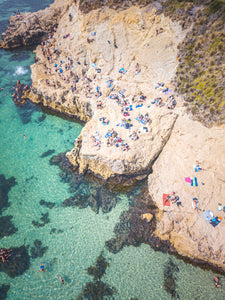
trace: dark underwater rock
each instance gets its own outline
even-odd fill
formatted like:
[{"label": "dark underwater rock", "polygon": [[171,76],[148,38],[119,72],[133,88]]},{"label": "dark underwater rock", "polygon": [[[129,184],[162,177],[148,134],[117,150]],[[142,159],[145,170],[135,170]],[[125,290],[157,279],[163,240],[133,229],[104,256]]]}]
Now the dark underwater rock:
[{"label": "dark underwater rock", "polygon": [[113,299],[113,294],[116,293],[116,289],[101,281],[101,278],[104,276],[106,269],[109,265],[109,264],[104,257],[102,252],[98,257],[96,261],[94,266],[90,266],[87,270],[88,274],[92,276],[93,276],[93,281],[87,282],[81,292],[77,298],[77,300],[86,299],[94,300]]},{"label": "dark underwater rock", "polygon": [[42,213],[42,217],[39,219],[43,222],[41,224],[40,222],[33,220],[32,222],[33,226],[38,227],[44,227],[48,222],[49,224],[50,220],[48,217],[49,213]]},{"label": "dark underwater rock", "polygon": [[176,278],[176,273],[179,272],[179,267],[173,262],[171,258],[170,258],[166,264],[164,266],[164,288],[166,292],[170,294],[173,298],[179,299],[179,296],[176,291],[176,282],[177,276]]},{"label": "dark underwater rock", "polygon": [[15,177],[12,177],[8,179],[7,180],[3,174],[1,174],[0,177],[0,214],[1,214],[3,209],[9,207],[8,197],[8,193],[13,186],[17,184]]},{"label": "dark underwater rock", "polygon": [[102,253],[98,256],[98,257],[96,261],[94,266],[89,267],[87,270],[88,274],[94,277],[94,280],[100,280],[103,276],[105,273],[106,268],[110,265],[109,264],[104,257]]},{"label": "dark underwater rock", "polygon": [[[147,186],[143,186],[141,193],[136,196],[133,200],[128,210],[123,212],[120,217],[120,222],[116,224],[114,230],[115,236],[109,240],[105,242],[106,247],[109,251],[113,253],[117,253],[125,246],[133,245],[134,246],[138,246],[142,243],[148,244],[155,250],[159,250],[163,252],[169,251],[173,252],[174,250],[169,241],[164,241],[155,236],[154,232],[156,227],[156,219],[155,215],[157,211],[157,208],[154,204],[149,195],[148,191]],[[149,213],[153,215],[153,219],[149,222],[145,219],[142,218],[142,214]]]},{"label": "dark underwater rock", "polygon": [[51,149],[47,151],[41,154],[43,155],[39,156],[42,158],[52,155],[54,152],[55,154],[55,150],[53,149]]},{"label": "dark underwater rock", "polygon": [[9,236],[17,232],[18,230],[11,221],[11,219],[14,217],[10,215],[7,216],[4,216],[0,217],[0,239],[6,236]]},{"label": "dark underwater rock", "polygon": [[[113,299],[113,294],[116,293],[116,289],[114,288],[112,288],[107,284],[101,281],[95,281],[93,282],[87,282],[85,285],[85,286],[80,294],[77,298],[77,300],[87,299],[94,300]],[[104,298],[106,297],[111,297],[109,298]]]},{"label": "dark underwater rock", "polygon": [[0,299],[2,300],[7,299],[7,292],[9,291],[10,287],[10,285],[8,285],[2,284],[0,287]]},{"label": "dark underwater rock", "polygon": [[69,184],[69,192],[75,194],[69,198],[64,200],[62,204],[63,207],[69,206],[73,207],[77,206],[80,208],[85,208],[90,206],[95,213],[98,213],[100,208],[102,208],[103,213],[107,213],[113,209],[116,205],[117,201],[115,194],[106,187],[102,186],[97,182],[93,181],[94,177],[86,176],[80,174],[75,170],[73,165],[69,161],[64,153],[61,153],[56,156],[51,157],[50,161],[49,161],[51,165],[57,165],[61,171],[60,176],[62,181]]},{"label": "dark underwater rock", "polygon": [[39,201],[40,205],[48,207],[50,209],[52,209],[55,205],[55,203],[53,202],[46,202],[46,201],[42,199],[41,201],[40,199],[40,203]]},{"label": "dark underwater rock", "polygon": [[34,243],[34,247],[31,247],[31,255],[32,259],[34,259],[38,257],[42,257],[47,250],[48,248],[48,246],[44,247],[42,247],[42,242],[39,240],[35,240]]},{"label": "dark underwater rock", "polygon": [[28,253],[27,249],[24,245],[20,247],[11,248],[11,255],[8,260],[8,262],[3,263],[0,259],[0,271],[3,272],[7,273],[11,278],[13,278],[22,274],[30,267],[30,257]]}]

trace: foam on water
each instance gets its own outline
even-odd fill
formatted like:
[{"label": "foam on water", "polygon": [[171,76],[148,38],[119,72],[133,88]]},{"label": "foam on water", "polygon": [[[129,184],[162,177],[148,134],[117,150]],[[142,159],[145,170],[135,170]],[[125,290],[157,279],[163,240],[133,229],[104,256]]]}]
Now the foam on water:
[{"label": "foam on water", "polygon": [[14,74],[13,72],[13,76],[24,75],[28,73],[28,69],[25,68],[21,66],[17,66],[15,69]]},{"label": "foam on water", "polygon": [[[224,299],[225,278],[221,277],[222,289],[214,289],[213,272],[203,270],[187,264],[169,255],[154,251],[147,245],[125,247],[122,251],[115,255],[106,251],[105,242],[113,237],[113,230],[119,219],[121,213],[129,207],[128,197],[121,195],[115,208],[110,212],[105,214],[100,210],[99,214],[95,214],[89,207],[84,209],[60,206],[62,202],[71,196],[68,184],[61,182],[59,167],[49,164],[49,157],[72,148],[74,139],[78,137],[82,128],[81,124],[62,119],[45,113],[35,106],[28,108],[19,108],[15,106],[10,95],[18,78],[24,83],[28,83],[30,79],[29,65],[34,62],[32,52],[23,59],[23,53],[18,53],[19,61],[13,60],[11,52],[1,50],[0,61],[1,68],[0,86],[5,88],[0,94],[0,174],[4,174],[7,179],[12,176],[16,177],[17,185],[13,186],[8,194],[10,205],[1,215],[13,215],[12,223],[19,229],[15,234],[0,239],[0,247],[30,246],[28,251],[30,255],[35,240],[40,240],[43,247],[48,247],[44,255],[30,260],[30,268],[23,274],[13,279],[4,273],[0,271],[0,284],[10,284],[8,299],[18,300],[43,299],[76,299],[85,283],[93,279],[87,273],[87,268],[94,264],[101,251],[110,264],[102,280],[118,290],[113,299],[124,300],[132,297],[140,300],[157,299],[171,299],[171,295],[164,290],[164,271],[165,265],[170,258],[179,269],[176,273],[176,290],[181,299]],[[47,213],[50,221],[42,227],[33,226],[32,221],[40,222],[41,215]],[[41,199],[55,203],[54,207],[50,209],[39,204]],[[45,263],[47,273],[38,272],[40,263]],[[49,150],[55,150],[54,154],[44,157],[40,157]],[[66,282],[63,286],[59,280],[57,274],[61,274]],[[10,76],[7,70],[13,70]],[[6,5],[11,5],[9,0]],[[14,50],[13,55],[18,54]]]}]

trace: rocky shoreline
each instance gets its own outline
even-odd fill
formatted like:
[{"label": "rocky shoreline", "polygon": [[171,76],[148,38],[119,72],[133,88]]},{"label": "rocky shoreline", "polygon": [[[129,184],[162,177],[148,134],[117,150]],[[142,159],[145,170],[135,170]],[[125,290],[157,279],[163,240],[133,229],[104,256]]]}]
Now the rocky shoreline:
[{"label": "rocky shoreline", "polygon": [[[121,217],[121,222],[115,229],[115,238],[107,242],[107,248],[114,253],[125,245],[137,245],[142,242],[148,243],[156,249],[163,248],[189,258],[196,263],[204,261],[225,271],[224,259],[225,249],[223,243],[225,232],[223,209],[218,211],[218,207],[223,207],[223,202],[225,176],[223,168],[224,162],[224,126],[207,129],[198,122],[190,120],[185,111],[182,97],[174,93],[175,89],[172,83],[177,67],[178,45],[189,31],[160,12],[163,5],[159,2],[151,3],[144,7],[131,6],[118,11],[107,7],[85,11],[84,15],[76,2],[56,0],[50,7],[36,13],[29,13],[11,17],[8,30],[2,35],[1,46],[7,49],[41,43],[35,50],[35,63],[31,66],[32,76],[32,88],[24,94],[24,98],[80,120],[86,123],[73,149],[67,153],[67,167],[74,172],[75,177],[85,174],[95,175],[103,183],[116,188],[122,185],[129,186],[148,177],[148,188],[138,204],[130,207],[129,213],[125,212]],[[64,205],[89,205],[97,212],[101,204],[105,213],[116,204],[116,200],[111,202],[110,195],[103,195],[98,203],[98,195],[92,195],[92,199],[83,197],[64,200]],[[222,219],[219,225],[214,227],[202,217],[203,212],[213,210],[214,216]],[[167,207],[163,206],[163,194],[174,194],[179,197],[181,205],[173,204]],[[188,186],[184,179],[190,177],[200,180],[199,187]],[[203,172],[193,173],[194,164],[200,164]],[[193,207],[193,198],[199,200],[199,210]],[[148,209],[155,205],[159,208]]]}]

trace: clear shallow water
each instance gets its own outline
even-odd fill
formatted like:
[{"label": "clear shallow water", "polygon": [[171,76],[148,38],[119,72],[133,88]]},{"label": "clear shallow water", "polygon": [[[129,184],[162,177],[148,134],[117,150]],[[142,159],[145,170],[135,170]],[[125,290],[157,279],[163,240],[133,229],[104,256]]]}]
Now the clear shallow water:
[{"label": "clear shallow water", "polygon": [[[17,183],[9,192],[10,207],[3,211],[2,216],[13,215],[12,223],[19,229],[16,233],[0,240],[0,247],[15,247],[23,244],[33,246],[35,240],[41,240],[44,247],[48,247],[43,257],[30,260],[30,268],[22,275],[12,279],[0,271],[0,284],[11,284],[7,299],[76,299],[85,283],[93,279],[87,273],[86,269],[95,263],[97,257],[103,252],[110,265],[107,269],[103,281],[116,288],[117,292],[114,296],[115,299],[130,299],[131,297],[140,299],[171,299],[171,295],[164,290],[164,269],[170,258],[177,267],[176,278],[176,289],[181,299],[224,299],[225,278],[220,275],[223,288],[215,289],[212,280],[214,273],[194,267],[166,254],[153,251],[147,244],[139,247],[127,247],[115,255],[108,252],[105,248],[105,242],[113,236],[114,225],[118,222],[121,212],[129,208],[129,198],[121,194],[117,206],[110,212],[104,215],[100,209],[99,214],[95,214],[89,207],[84,209],[68,207],[64,208],[60,206],[63,200],[71,196],[68,190],[69,186],[61,181],[59,168],[49,164],[49,157],[72,148],[74,139],[78,136],[82,128],[79,123],[71,122],[43,112],[33,105],[26,109],[16,107],[10,97],[17,79],[25,83],[30,83],[30,71],[29,67],[33,62],[33,53],[23,50],[11,52],[0,50],[0,87],[5,88],[0,93],[0,174],[4,174],[7,179],[14,175]],[[35,10],[45,6],[50,2],[25,1],[18,3],[14,1],[0,1],[0,25],[3,29],[12,11],[17,9],[18,4],[21,11]],[[43,227],[38,228],[32,225],[32,220],[40,222],[42,213],[49,213],[50,222]],[[41,199],[56,203],[52,210],[39,204]],[[38,272],[41,261],[47,269],[46,273]],[[64,287],[57,278],[58,272],[65,278]],[[42,154],[49,150],[55,150],[52,155],[41,158]]]}]

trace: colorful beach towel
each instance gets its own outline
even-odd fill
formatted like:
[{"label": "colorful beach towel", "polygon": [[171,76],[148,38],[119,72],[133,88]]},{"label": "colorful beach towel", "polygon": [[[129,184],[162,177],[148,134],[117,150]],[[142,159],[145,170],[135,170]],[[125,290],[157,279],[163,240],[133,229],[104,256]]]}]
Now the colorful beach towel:
[{"label": "colorful beach towel", "polygon": [[185,180],[187,183],[191,183],[191,178],[190,177],[186,177]]},{"label": "colorful beach towel", "polygon": [[169,194],[163,194],[163,206],[170,206],[170,199],[168,198],[169,196]]},{"label": "colorful beach towel", "polygon": [[191,180],[191,186],[196,186],[197,188],[198,184],[197,179],[196,177],[192,177]]}]

